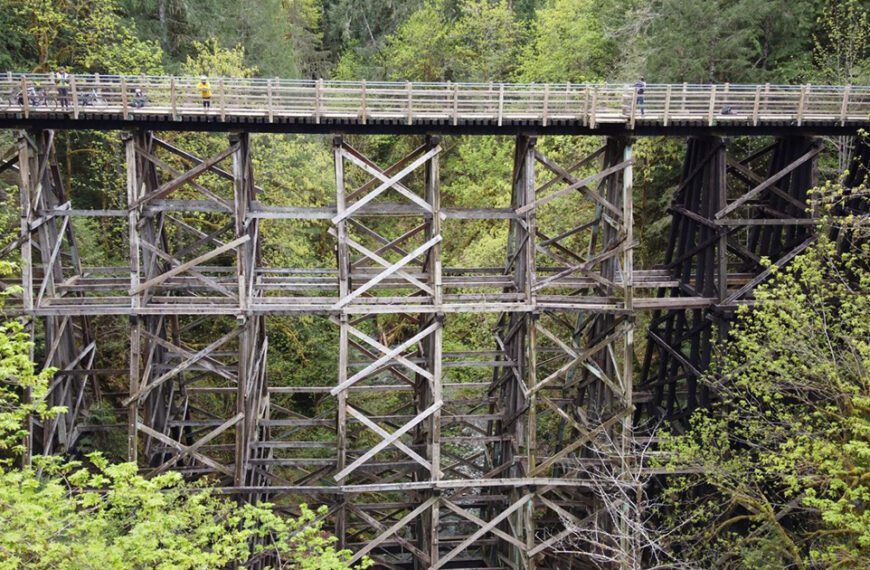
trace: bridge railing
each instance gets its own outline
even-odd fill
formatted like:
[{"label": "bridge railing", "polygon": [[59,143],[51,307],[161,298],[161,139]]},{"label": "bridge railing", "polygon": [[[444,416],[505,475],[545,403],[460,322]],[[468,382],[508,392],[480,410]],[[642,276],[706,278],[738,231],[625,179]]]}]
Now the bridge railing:
[{"label": "bridge railing", "polygon": [[864,122],[870,114],[870,86],[649,84],[641,96],[633,84],[610,83],[600,84],[419,83],[267,79],[263,78],[210,78],[210,107],[204,107],[196,77],[71,75],[66,97],[62,95],[51,74],[0,74],[0,112],[36,117],[59,112],[69,113],[76,119],[112,114],[127,118],[162,115],[168,120],[199,116],[240,117],[260,117],[267,121],[296,119],[314,122],[344,120],[365,123],[369,121],[466,123],[474,120],[493,123],[526,122],[546,125],[553,122],[576,122],[592,126],[603,123],[710,124],[733,122],[756,124],[779,123],[783,121],[834,124]]}]

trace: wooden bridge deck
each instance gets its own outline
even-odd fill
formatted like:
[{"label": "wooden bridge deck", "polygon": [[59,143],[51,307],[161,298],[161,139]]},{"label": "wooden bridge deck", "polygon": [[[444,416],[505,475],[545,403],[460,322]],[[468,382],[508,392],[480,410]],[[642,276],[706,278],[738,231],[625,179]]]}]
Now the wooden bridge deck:
[{"label": "wooden bridge deck", "polygon": [[[135,125],[151,128],[178,130],[229,130],[240,127],[256,131],[314,132],[460,132],[513,133],[518,131],[659,134],[719,130],[753,133],[793,131],[845,133],[867,125],[870,114],[870,86],[649,84],[641,102],[633,84],[586,84],[430,83],[218,78],[210,79],[213,94],[210,109],[203,108],[195,77],[74,75],[65,108],[50,74],[0,74],[0,127],[26,125],[59,128],[128,128]],[[144,102],[134,93],[137,88],[144,94]]]}]

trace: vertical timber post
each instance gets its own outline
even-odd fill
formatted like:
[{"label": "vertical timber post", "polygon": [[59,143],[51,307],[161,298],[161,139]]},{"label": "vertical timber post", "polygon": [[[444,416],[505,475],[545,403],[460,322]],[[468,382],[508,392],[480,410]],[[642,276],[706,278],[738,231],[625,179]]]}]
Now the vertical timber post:
[{"label": "vertical timber post", "polygon": [[[336,225],[337,245],[338,285],[340,299],[348,295],[350,286],[350,259],[347,241],[347,221],[341,220]],[[347,445],[347,390],[342,390],[338,395],[336,419],[337,443],[336,471],[340,472],[346,467]],[[335,137],[333,141],[336,194],[336,213],[340,216],[345,212],[346,202],[343,149],[343,138]],[[338,371],[338,385],[342,384],[348,380],[349,353],[349,326],[347,313],[343,311],[340,315],[340,329]],[[346,548],[348,507],[347,497],[343,492],[339,498],[340,505],[336,513],[335,530],[339,548]]]},{"label": "vertical timber post", "polygon": [[[443,399],[442,379],[442,363],[444,314],[441,309],[443,300],[442,281],[441,245],[439,241],[429,250],[425,270],[429,276],[429,283],[433,290],[433,302],[436,311],[434,317],[439,326],[427,339],[429,345],[427,366],[433,377],[429,398],[421,406],[421,410]],[[440,176],[439,155],[435,154],[426,164],[425,177],[426,202],[432,207],[431,220],[428,225],[427,241],[441,235]],[[431,470],[430,479],[436,483],[441,480],[441,412],[440,407],[429,417],[428,424]],[[420,535],[422,540],[428,538],[428,544],[421,545],[424,552],[428,549],[430,567],[437,563],[439,556],[439,540],[440,506],[436,500],[430,508],[428,529]],[[440,138],[430,136],[426,138],[426,150],[436,148],[440,142]],[[440,493],[437,489],[433,489],[432,494]]]},{"label": "vertical timber post", "polygon": [[[130,270],[130,305],[133,312],[130,318],[129,385],[129,392],[131,396],[139,391],[141,339],[141,324],[138,312],[142,297],[137,291],[140,278],[139,208],[131,207],[138,201],[140,184],[138,171],[136,146],[143,137],[129,133],[124,140],[126,161],[128,219]],[[128,418],[127,437],[128,441],[127,460],[135,464],[138,460],[138,402],[134,400],[128,406]]]},{"label": "vertical timber post", "polygon": [[[33,337],[34,330],[33,299],[32,248],[32,241],[31,224],[33,212],[33,207],[31,197],[39,183],[35,180],[38,170],[38,149],[33,146],[34,134],[21,131],[18,138],[19,167],[20,183],[20,212],[21,258],[22,304],[26,324],[25,331]],[[26,431],[25,452],[23,458],[23,462],[25,466],[31,465],[34,449],[34,421],[32,416],[28,415],[26,423]],[[30,402],[32,391],[28,388],[25,394],[25,401]],[[31,347],[29,356],[33,361],[34,351]]]}]

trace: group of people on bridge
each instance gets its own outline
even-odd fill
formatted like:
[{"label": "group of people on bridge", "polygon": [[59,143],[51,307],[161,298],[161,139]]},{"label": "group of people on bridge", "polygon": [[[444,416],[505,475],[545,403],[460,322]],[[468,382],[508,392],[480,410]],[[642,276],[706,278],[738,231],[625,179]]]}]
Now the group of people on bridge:
[{"label": "group of people on bridge", "polygon": [[[29,106],[48,106],[51,99],[47,89],[36,81],[27,85],[26,89],[19,89],[13,92],[9,102],[24,106],[26,97]],[[56,95],[54,99],[55,106],[68,112],[70,108],[71,77],[65,68],[61,67],[51,74],[51,81],[54,86]],[[211,109],[212,88],[207,76],[202,74],[196,88],[201,98],[203,109]],[[104,102],[103,97],[97,89],[91,89],[81,94],[78,99],[78,103],[84,106],[98,105]],[[147,98],[141,87],[133,86],[129,99],[129,105],[134,108],[144,108],[147,102]]]}]

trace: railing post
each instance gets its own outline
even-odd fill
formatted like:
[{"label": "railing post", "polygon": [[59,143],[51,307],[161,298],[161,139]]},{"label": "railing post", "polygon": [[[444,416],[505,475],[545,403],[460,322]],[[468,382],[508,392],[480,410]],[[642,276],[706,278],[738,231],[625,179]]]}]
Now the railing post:
[{"label": "railing post", "polygon": [[583,96],[582,121],[585,126],[589,126],[588,114],[589,108],[589,96],[590,92],[588,83],[583,86]]},{"label": "railing post", "polygon": [[273,85],[272,80],[270,77],[267,81],[267,91],[268,119],[271,124],[274,118],[273,109]]},{"label": "railing post", "polygon": [[176,78],[171,76],[170,83],[170,99],[171,111],[173,119],[178,120],[177,107]]},{"label": "railing post", "polygon": [[713,126],[714,122],[715,112],[716,96],[716,92],[717,88],[715,84],[711,86],[709,106],[708,113],[708,125]]},{"label": "railing post", "polygon": [[219,77],[219,85],[220,113],[221,121],[225,121],[225,82],[223,77]]},{"label": "railing post", "polygon": [[637,101],[638,97],[637,88],[632,88],[632,93],[630,106],[629,113],[629,127],[632,131],[635,126],[635,117],[636,113]]},{"label": "railing post", "polygon": [[588,123],[590,129],[596,129],[596,113],[597,97],[598,85],[594,85],[592,89],[591,106],[589,113],[589,119]]},{"label": "railing post", "polygon": [[78,120],[79,116],[78,94],[75,75],[70,75],[70,85],[72,98],[73,112],[73,118]]},{"label": "railing post", "polygon": [[770,86],[770,83],[766,83],[764,87],[764,96],[763,100],[764,102],[762,108],[765,113],[769,111]]},{"label": "railing post", "polygon": [[122,115],[125,120],[129,118],[128,113],[128,98],[126,78],[123,76],[120,78],[121,90]]},{"label": "railing post", "polygon": [[367,124],[367,87],[365,78],[361,82],[361,106],[360,113],[361,121],[363,125]]},{"label": "railing post", "polygon": [[663,120],[663,126],[668,126],[668,117],[670,108],[672,89],[671,83],[666,86],[666,93],[665,98]]},{"label": "railing post", "polygon": [[497,112],[498,114],[498,127],[502,126],[503,122],[504,106],[504,84],[500,82],[499,89],[498,108]]},{"label": "railing post", "polygon": [[321,119],[321,108],[322,88],[323,82],[322,78],[317,78],[315,85],[315,123],[320,125]]},{"label": "railing post", "polygon": [[840,120],[841,126],[845,126],[847,117],[848,106],[850,95],[851,88],[851,84],[845,86],[843,96],[841,109],[840,116]]},{"label": "railing post", "polygon": [[29,117],[29,94],[27,91],[27,79],[24,75],[21,80],[21,88],[23,107],[24,117],[27,118]]},{"label": "railing post", "polygon": [[546,127],[548,123],[548,119],[550,87],[548,82],[544,87],[544,95],[542,115],[542,126]]},{"label": "railing post", "polygon": [[682,85],[682,103],[681,112],[684,113],[687,111],[687,101],[688,89],[688,85],[685,81]]},{"label": "railing post", "polygon": [[459,88],[458,84],[454,83],[453,86],[453,122],[454,126],[458,125],[458,106]]},{"label": "railing post", "polygon": [[797,118],[796,116],[798,126],[802,126],[803,118],[805,112],[807,100],[809,92],[809,84],[801,86],[799,104],[798,102]]},{"label": "railing post", "polygon": [[761,93],[761,85],[757,86],[756,87],[753,107],[752,118],[752,122],[753,126],[757,126],[759,117],[759,109]]},{"label": "railing post", "polygon": [[406,80],[405,85],[405,91],[407,91],[406,102],[407,121],[409,125],[414,122],[414,114],[413,101],[412,101],[414,93],[411,87],[411,82]]}]

